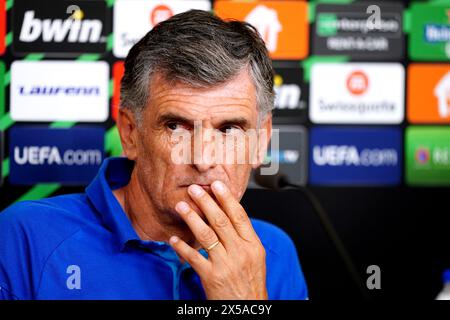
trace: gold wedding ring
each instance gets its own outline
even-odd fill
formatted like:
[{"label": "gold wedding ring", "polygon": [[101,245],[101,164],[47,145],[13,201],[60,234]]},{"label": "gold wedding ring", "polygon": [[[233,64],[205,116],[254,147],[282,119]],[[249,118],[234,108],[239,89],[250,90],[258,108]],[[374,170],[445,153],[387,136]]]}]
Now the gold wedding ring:
[{"label": "gold wedding ring", "polygon": [[218,245],[220,242],[221,241],[216,241],[216,242],[212,244],[212,245],[205,249],[207,252],[208,252]]}]

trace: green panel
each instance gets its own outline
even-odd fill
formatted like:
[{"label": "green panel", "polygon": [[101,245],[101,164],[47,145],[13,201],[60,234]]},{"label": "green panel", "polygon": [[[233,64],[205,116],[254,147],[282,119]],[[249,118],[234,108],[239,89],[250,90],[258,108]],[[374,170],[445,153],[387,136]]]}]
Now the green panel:
[{"label": "green panel", "polygon": [[410,185],[437,186],[450,186],[450,127],[411,126],[406,130],[405,147],[406,173],[406,182]]},{"label": "green panel", "polygon": [[1,117],[0,118],[0,130],[5,130],[9,128],[14,122],[11,118],[10,113],[8,113]]},{"label": "green panel", "polygon": [[411,6],[410,13],[410,21],[409,56],[414,60],[450,61],[450,18],[447,14],[449,5],[440,5],[428,3],[415,3]]},{"label": "green panel", "polygon": [[106,132],[105,137],[105,151],[111,155],[109,156],[120,156],[122,153],[122,146],[117,126],[115,125]]},{"label": "green panel", "polygon": [[32,200],[36,200],[50,196],[53,193],[61,187],[61,185],[57,183],[41,183],[43,184],[38,184],[33,187],[27,192],[17,199],[16,202],[21,201]]},{"label": "green panel", "polygon": [[337,15],[332,13],[319,13],[317,17],[316,26],[316,30],[318,35],[324,37],[333,36],[337,34]]},{"label": "green panel", "polygon": [[313,64],[318,63],[342,63],[347,62],[349,61],[349,57],[344,55],[334,56],[317,56],[313,55],[300,62],[300,66],[304,68],[304,81],[306,82],[310,82],[310,74]]}]

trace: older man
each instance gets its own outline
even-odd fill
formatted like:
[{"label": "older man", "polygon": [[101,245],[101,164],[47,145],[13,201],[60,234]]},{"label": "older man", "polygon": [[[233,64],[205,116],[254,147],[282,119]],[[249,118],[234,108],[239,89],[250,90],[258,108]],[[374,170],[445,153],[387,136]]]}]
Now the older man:
[{"label": "older man", "polygon": [[[117,125],[126,158],[108,158],[103,164],[98,174],[83,194],[65,195],[42,200],[17,203],[0,214],[0,297],[11,299],[307,299],[307,290],[294,245],[287,235],[275,226],[250,218],[239,203],[246,188],[252,167],[256,167],[261,161],[249,161],[253,153],[260,160],[266,146],[260,132],[270,133],[273,98],[273,70],[264,44],[254,29],[245,23],[235,21],[225,22],[209,13],[201,11],[188,11],[159,24],[132,48],[125,61],[125,72],[121,85],[121,106]],[[208,161],[191,146],[187,149],[194,154],[190,162],[180,162],[174,157],[175,135],[191,134],[189,141],[199,141],[203,151],[211,143],[227,154],[243,150],[248,156],[246,162]],[[246,143],[243,148],[225,146],[210,137],[240,137],[252,130],[257,132],[257,144]]]}]

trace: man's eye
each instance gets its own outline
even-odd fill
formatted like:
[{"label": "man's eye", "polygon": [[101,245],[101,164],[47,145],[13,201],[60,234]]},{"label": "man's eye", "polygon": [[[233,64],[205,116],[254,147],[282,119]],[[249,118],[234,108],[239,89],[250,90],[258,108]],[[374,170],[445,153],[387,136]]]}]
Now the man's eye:
[{"label": "man's eye", "polygon": [[219,130],[223,133],[227,134],[231,134],[235,133],[242,130],[241,129],[241,128],[237,126],[229,125],[219,128],[221,129]]},{"label": "man's eye", "polygon": [[184,128],[180,123],[174,122],[170,122],[165,126],[171,130],[177,130],[184,129]]},{"label": "man's eye", "polygon": [[167,127],[172,130],[176,130],[178,125],[177,123],[169,123],[168,122]]}]

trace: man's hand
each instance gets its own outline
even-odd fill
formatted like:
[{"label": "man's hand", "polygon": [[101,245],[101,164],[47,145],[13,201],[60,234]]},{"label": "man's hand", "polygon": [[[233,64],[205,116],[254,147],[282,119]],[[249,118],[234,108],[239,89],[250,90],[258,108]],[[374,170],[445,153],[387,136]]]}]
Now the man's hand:
[{"label": "man's hand", "polygon": [[218,203],[202,188],[196,185],[191,185],[188,189],[189,194],[209,221],[210,227],[201,218],[186,202],[179,202],[176,207],[177,211],[187,224],[202,247],[208,250],[208,259],[204,258],[199,252],[177,237],[171,237],[170,242],[177,254],[188,262],[199,275],[206,294],[207,299],[268,299],[266,284],[265,250],[252,226],[248,216],[243,208],[223,183],[216,180],[211,186]]}]

